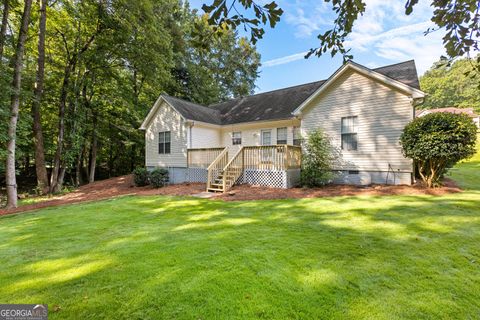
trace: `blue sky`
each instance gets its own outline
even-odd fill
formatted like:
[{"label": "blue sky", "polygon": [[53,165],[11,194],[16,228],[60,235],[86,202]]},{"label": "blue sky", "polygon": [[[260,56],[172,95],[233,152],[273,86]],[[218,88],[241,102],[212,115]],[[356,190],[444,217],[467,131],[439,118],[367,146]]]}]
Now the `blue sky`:
[{"label": "blue sky", "polygon": [[[267,28],[264,37],[257,44],[257,49],[262,57],[262,64],[260,76],[256,83],[256,92],[262,92],[328,78],[341,64],[341,57],[330,58],[330,55],[319,58],[313,56],[308,59],[302,58],[308,49],[319,45],[316,37],[319,33],[331,28],[334,18],[331,8],[331,4],[320,0],[277,0],[284,13],[279,24],[273,29]],[[420,1],[410,16],[404,15],[404,5],[406,0],[389,1],[385,0],[366,0],[367,5],[365,14],[356,22],[353,32],[349,37],[346,46],[352,48],[352,53],[356,62],[372,68],[408,60],[415,59],[419,75],[426,71],[444,52],[442,44],[442,31],[437,32],[424,36],[423,32],[429,27],[435,26],[429,20],[432,15],[432,10],[426,1]],[[203,0],[195,0],[190,3],[195,8],[200,8]],[[204,0],[209,4],[213,0]],[[257,2],[270,2],[264,0]]]}]

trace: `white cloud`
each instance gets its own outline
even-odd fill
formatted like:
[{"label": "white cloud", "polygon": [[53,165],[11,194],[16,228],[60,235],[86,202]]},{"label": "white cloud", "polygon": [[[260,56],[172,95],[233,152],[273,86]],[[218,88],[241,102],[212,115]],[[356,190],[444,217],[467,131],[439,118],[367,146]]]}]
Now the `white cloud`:
[{"label": "white cloud", "polygon": [[264,67],[271,67],[279,65],[281,65],[300,60],[304,59],[305,55],[308,53],[306,52],[300,52],[302,53],[298,53],[278,58],[266,61],[262,63],[263,68]]},{"label": "white cloud", "polygon": [[[355,23],[354,29],[345,42],[345,47],[352,48],[352,52],[355,58],[362,53],[372,54],[371,62],[366,66],[371,67],[385,64],[375,61],[375,57],[385,59],[394,63],[414,58],[420,75],[431,66],[444,52],[440,31],[424,36],[424,31],[435,25],[429,21],[433,12],[428,2],[421,2],[415,6],[412,15],[405,15],[404,1],[366,0],[366,11]],[[302,1],[298,0],[289,3],[281,0],[280,5],[285,11],[286,22],[292,26],[296,37],[303,38],[315,37],[319,33],[332,28],[335,15],[331,9],[331,3],[315,0]],[[270,67],[285,64],[302,59],[306,53],[302,52],[264,62],[263,67]],[[315,44],[319,40],[313,39]]]},{"label": "white cloud", "polygon": [[374,34],[368,34],[356,32],[353,32],[345,43],[346,47],[359,50],[364,51],[368,50],[368,46],[374,43],[390,39],[395,39],[396,37],[403,36],[419,34],[423,36],[423,32],[429,27],[433,26],[431,22],[426,21],[414,24],[407,25],[389,30],[385,32]]},{"label": "white cloud", "polygon": [[299,38],[308,38],[321,29],[322,27],[331,23],[332,14],[331,13],[330,4],[323,1],[315,1],[314,5],[313,5],[307,1],[297,1],[293,4],[287,2],[279,4],[285,11],[285,21],[294,27],[295,31],[295,36]]}]

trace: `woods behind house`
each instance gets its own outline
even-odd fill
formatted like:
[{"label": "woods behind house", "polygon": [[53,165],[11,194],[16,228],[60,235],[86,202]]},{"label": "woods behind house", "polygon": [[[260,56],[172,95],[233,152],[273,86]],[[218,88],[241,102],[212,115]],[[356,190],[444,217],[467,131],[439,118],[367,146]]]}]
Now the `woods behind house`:
[{"label": "woods behind house", "polygon": [[[68,0],[15,1],[3,0],[0,6],[2,20],[0,31],[0,141],[0,174],[3,189],[5,175],[9,173],[5,166],[7,157],[14,151],[14,159],[18,188],[37,187],[40,192],[58,192],[67,184],[73,186],[103,178],[129,173],[138,165],[143,164],[144,154],[143,135],[138,129],[141,120],[159,95],[164,93],[206,104],[253,93],[261,58],[249,41],[226,29],[213,34],[206,17],[191,9],[188,3],[176,0],[107,1],[103,0],[72,1]],[[16,115],[14,108],[18,100],[17,128],[12,127],[12,115]],[[25,37],[22,43],[22,29]]]}]

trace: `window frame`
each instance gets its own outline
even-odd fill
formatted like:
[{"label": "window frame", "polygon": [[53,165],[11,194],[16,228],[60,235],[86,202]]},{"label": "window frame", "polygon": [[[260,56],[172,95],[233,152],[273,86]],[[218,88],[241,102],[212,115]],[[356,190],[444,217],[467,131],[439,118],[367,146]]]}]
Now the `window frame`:
[{"label": "window frame", "polygon": [[[301,134],[301,127],[297,126],[293,127],[293,141],[292,139],[293,145],[300,146],[302,145],[303,140]],[[296,137],[296,132],[298,132],[298,137]]]},{"label": "window frame", "polygon": [[[171,154],[171,131],[167,130],[169,131],[162,131],[158,132],[158,154]],[[167,141],[167,137],[168,135],[168,139]]]},{"label": "window frame", "polygon": [[[358,149],[358,134],[357,130],[358,126],[358,116],[348,116],[346,117],[342,117],[341,120],[341,149],[345,151],[357,151]],[[346,126],[344,125],[344,121],[348,119],[352,119],[352,128],[348,128],[348,130],[345,130]],[[346,145],[347,139],[351,139],[348,142],[348,146]]]},{"label": "window frame", "polygon": [[[288,127],[278,127],[280,128],[276,128],[276,144],[279,145],[286,145],[288,141]],[[285,130],[285,139],[279,140],[279,130]]]},{"label": "window frame", "polygon": [[[260,137],[261,141],[260,141],[262,146],[268,146],[272,145],[272,129],[262,129],[260,135]],[[263,135],[265,133],[267,133],[267,131],[270,135],[270,143],[268,144],[264,144]]]},{"label": "window frame", "polygon": [[[242,145],[242,132],[240,131],[234,131],[236,132],[232,132],[232,145]],[[239,138],[237,137],[236,139],[235,134],[239,134],[240,137]]]}]

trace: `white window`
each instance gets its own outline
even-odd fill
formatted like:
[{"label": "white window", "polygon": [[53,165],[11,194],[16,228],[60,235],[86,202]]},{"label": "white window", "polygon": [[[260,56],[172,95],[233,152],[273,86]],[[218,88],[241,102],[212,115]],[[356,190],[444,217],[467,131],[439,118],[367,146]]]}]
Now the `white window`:
[{"label": "white window", "polygon": [[285,127],[281,127],[283,128],[277,128],[277,143],[278,145],[287,144],[287,128]]},{"label": "white window", "polygon": [[262,130],[261,133],[261,144],[264,145],[270,145],[272,144],[271,139],[271,130]]},{"label": "white window", "polygon": [[351,117],[343,117],[341,120],[341,146],[342,150],[357,150],[357,116],[353,116]]},{"label": "white window", "polygon": [[242,137],[241,132],[233,132],[232,135],[232,145],[241,145],[242,143]]},{"label": "white window", "polygon": [[171,132],[169,131],[165,131],[163,132],[159,132],[159,154],[170,154],[171,150]]},{"label": "white window", "polygon": [[294,127],[293,130],[293,145],[295,145],[300,146],[302,142],[301,132],[300,127]]}]

